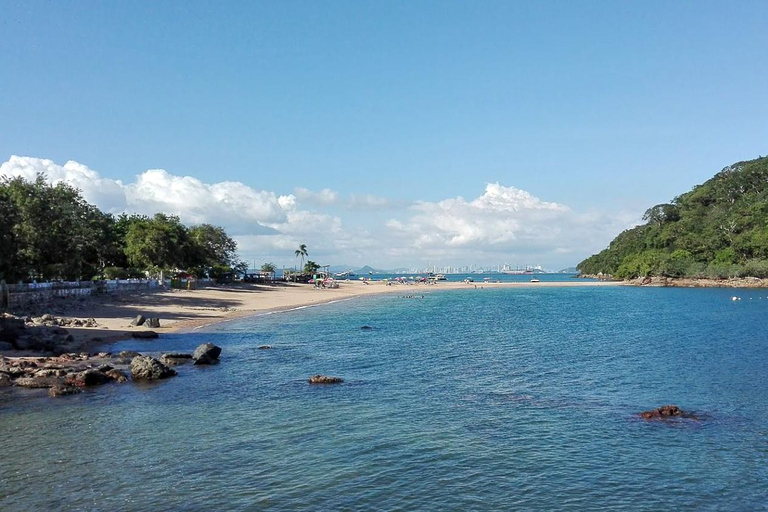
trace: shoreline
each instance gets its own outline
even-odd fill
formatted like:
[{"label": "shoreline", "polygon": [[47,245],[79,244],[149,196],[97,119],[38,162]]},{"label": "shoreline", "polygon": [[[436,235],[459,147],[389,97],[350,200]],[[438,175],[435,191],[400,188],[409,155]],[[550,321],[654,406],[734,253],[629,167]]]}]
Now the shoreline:
[{"label": "shoreline", "polygon": [[[507,288],[598,287],[621,285],[619,282],[575,280],[571,281],[483,283],[441,282],[434,284],[402,284],[379,281],[361,282],[363,281],[339,281],[339,288],[317,289],[310,285],[290,283],[267,285],[240,284],[223,287],[213,287],[196,290],[164,290],[74,299],[58,299],[13,313],[20,317],[38,317],[49,313],[58,318],[93,319],[97,327],[80,327],[64,326],[70,338],[71,352],[85,352],[104,351],[116,342],[131,338],[136,333],[152,330],[159,334],[186,333],[231,320],[263,314],[273,314],[368,296],[388,294],[419,294],[436,291]],[[131,326],[131,321],[139,315],[160,320],[160,328],[152,328]],[[0,357],[39,357],[41,352],[8,350],[0,352]],[[27,329],[38,329],[33,326]]]}]

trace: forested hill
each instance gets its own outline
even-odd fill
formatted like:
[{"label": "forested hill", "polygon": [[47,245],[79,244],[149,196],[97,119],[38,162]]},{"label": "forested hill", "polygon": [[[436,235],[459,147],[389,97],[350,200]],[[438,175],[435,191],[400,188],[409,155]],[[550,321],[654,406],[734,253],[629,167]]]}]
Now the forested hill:
[{"label": "forested hill", "polygon": [[579,263],[578,270],[584,274],[612,274],[615,278],[628,279],[643,276],[698,277],[722,278],[731,277],[768,277],[768,157],[762,157],[754,160],[739,162],[725,168],[712,178],[689,192],[679,196],[670,203],[657,205],[647,210],[643,218],[645,223],[621,233],[610,243],[609,247]]}]

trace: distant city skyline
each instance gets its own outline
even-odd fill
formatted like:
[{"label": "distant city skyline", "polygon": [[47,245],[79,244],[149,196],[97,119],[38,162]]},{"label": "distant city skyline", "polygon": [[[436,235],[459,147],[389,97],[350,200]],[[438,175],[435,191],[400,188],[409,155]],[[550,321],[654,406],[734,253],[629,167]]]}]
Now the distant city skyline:
[{"label": "distant city skyline", "polygon": [[187,224],[208,222],[223,226],[238,240],[242,260],[288,264],[297,245],[307,244],[311,259],[323,264],[421,268],[436,260],[450,266],[539,264],[554,270],[569,267],[605,247],[619,232],[637,223],[647,208],[673,199],[732,163],[767,154],[768,4],[761,2],[512,2],[325,3],[313,2],[145,3],[1,2],[0,69],[0,175],[33,177],[43,171],[52,182],[64,180],[82,189],[85,198],[105,211],[150,214],[160,211],[177,215]]}]

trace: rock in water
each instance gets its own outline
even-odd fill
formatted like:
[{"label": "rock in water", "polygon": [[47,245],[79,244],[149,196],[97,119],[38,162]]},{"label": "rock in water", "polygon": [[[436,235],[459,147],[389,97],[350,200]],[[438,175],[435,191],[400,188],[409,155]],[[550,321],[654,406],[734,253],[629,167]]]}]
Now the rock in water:
[{"label": "rock in water", "polygon": [[81,393],[82,389],[78,387],[65,385],[57,385],[49,388],[49,396],[54,397],[71,395]]},{"label": "rock in water", "polygon": [[19,377],[14,382],[15,386],[30,388],[49,388],[63,384],[63,379],[54,377]]},{"label": "rock in water", "polygon": [[161,355],[160,360],[164,365],[173,366],[189,362],[192,358],[192,354],[180,353],[165,353]]},{"label": "rock in water", "polygon": [[272,349],[273,347],[270,345],[261,345],[257,347],[257,349],[262,350]]},{"label": "rock in water", "polygon": [[645,419],[660,419],[676,417],[693,419],[697,419],[695,415],[689,412],[684,411],[675,405],[665,405],[656,409],[642,412],[641,411],[640,416]]},{"label": "rock in water", "polygon": [[88,369],[81,372],[74,373],[67,376],[66,380],[66,384],[78,387],[83,387],[103,384],[109,381],[109,377],[100,371],[93,369]]},{"label": "rock in water", "polygon": [[147,318],[146,323],[147,327],[152,328],[159,328],[160,326],[160,319],[158,318]]},{"label": "rock in water", "polygon": [[360,328],[362,330],[369,330],[367,331],[374,329],[371,326],[365,325]]},{"label": "rock in water", "polygon": [[163,379],[171,376],[175,376],[177,372],[163,364],[157,359],[147,356],[135,356],[131,363],[131,375],[134,380],[150,380]]},{"label": "rock in water", "polygon": [[343,378],[338,377],[326,376],[317,374],[319,375],[314,375],[309,378],[308,382],[311,384],[336,384],[344,382]]},{"label": "rock in water", "polygon": [[145,321],[145,317],[143,315],[139,315],[131,321],[130,325],[135,326],[139,326],[143,325]]},{"label": "rock in water", "polygon": [[118,369],[112,369],[105,372],[104,373],[107,377],[119,383],[127,382],[128,379],[126,374],[122,371]]},{"label": "rock in water", "polygon": [[157,338],[160,336],[154,331],[136,331],[138,332],[134,332],[130,335],[134,338],[141,339],[152,339]]},{"label": "rock in water", "polygon": [[221,348],[211,343],[206,343],[198,346],[195,350],[192,356],[195,365],[208,364],[214,363],[218,358],[221,352]]}]

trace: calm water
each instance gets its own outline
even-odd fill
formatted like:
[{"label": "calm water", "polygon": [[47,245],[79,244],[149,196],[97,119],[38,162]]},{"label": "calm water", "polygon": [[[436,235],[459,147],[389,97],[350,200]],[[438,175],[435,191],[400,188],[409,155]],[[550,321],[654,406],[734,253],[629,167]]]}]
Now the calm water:
[{"label": "calm water", "polygon": [[[114,349],[192,350],[199,342],[212,341],[223,347],[222,364],[210,368],[181,366],[179,377],[153,385],[111,385],[73,398],[19,402],[0,399],[0,438],[3,444],[0,501],[1,510],[558,510],[679,510],[765,510],[768,498],[768,291],[609,288],[430,291],[423,300],[381,296],[226,323],[205,332],[122,344]],[[668,402],[699,412],[703,421],[644,422],[633,414]],[[313,372],[345,377],[341,386],[311,387],[305,381]],[[259,344],[272,344],[274,350],[255,350]],[[734,293],[744,297],[739,303],[729,300]]]}]

